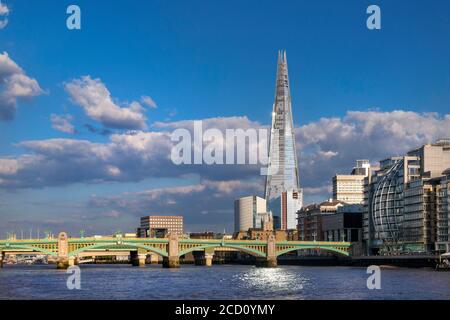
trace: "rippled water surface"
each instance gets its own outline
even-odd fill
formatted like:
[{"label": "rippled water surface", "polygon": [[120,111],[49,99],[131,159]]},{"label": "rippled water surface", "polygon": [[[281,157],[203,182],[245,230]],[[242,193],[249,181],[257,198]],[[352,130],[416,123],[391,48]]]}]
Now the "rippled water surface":
[{"label": "rippled water surface", "polygon": [[183,264],[180,269],[165,269],[157,265],[140,268],[123,265],[81,265],[81,290],[68,290],[66,284],[69,275],[62,271],[56,270],[54,265],[42,266],[16,266],[0,268],[0,299],[445,299],[450,300],[450,272],[438,272],[428,269],[388,269],[381,272],[381,290],[368,290],[366,284],[368,275],[365,268],[343,267],[318,267],[286,266],[270,269],[236,265],[216,265],[210,268]]}]

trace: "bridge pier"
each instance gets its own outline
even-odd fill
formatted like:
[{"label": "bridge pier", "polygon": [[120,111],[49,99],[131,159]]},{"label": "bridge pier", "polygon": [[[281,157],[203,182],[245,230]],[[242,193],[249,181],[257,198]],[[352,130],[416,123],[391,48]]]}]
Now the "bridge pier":
[{"label": "bridge pier", "polygon": [[69,259],[66,257],[58,257],[57,260],[57,269],[66,269],[70,266],[69,263]]},{"label": "bridge pier", "polygon": [[179,259],[179,251],[178,244],[179,242],[178,235],[174,234],[170,234],[169,236],[169,240],[167,248],[168,257],[163,257],[163,267],[166,268],[179,268],[180,264]]},{"label": "bridge pier", "polygon": [[0,268],[3,268],[4,258],[5,260],[5,254],[2,250],[0,253]]},{"label": "bridge pier", "polygon": [[213,256],[214,256],[213,254],[205,253],[205,264],[207,267],[211,267],[213,262]]},{"label": "bridge pier", "polygon": [[179,257],[163,257],[163,267],[166,268],[179,268],[180,266]]},{"label": "bridge pier", "polygon": [[194,251],[193,253],[195,261],[195,265],[200,266],[205,266],[209,267],[212,266],[213,262],[214,253],[214,249],[213,249],[208,248],[203,251]]},{"label": "bridge pier", "polygon": [[256,262],[256,266],[258,267],[271,268],[277,267],[277,259],[275,258],[257,258]]},{"label": "bridge pier", "polygon": [[270,268],[277,267],[277,262],[276,247],[275,238],[272,234],[268,239],[267,242],[266,257],[264,258],[257,258],[256,262],[256,266],[259,267],[268,267]]},{"label": "bridge pier", "polygon": [[146,263],[146,254],[138,254],[138,266],[141,267],[145,267]]},{"label": "bridge pier", "polygon": [[71,256],[73,257],[69,257],[68,260],[68,265],[69,267],[74,266],[79,264],[78,261],[79,260],[78,257]]},{"label": "bridge pier", "polygon": [[66,233],[65,232],[61,232],[58,236],[58,243],[57,264],[57,269],[66,269],[69,267],[68,246],[68,237]]},{"label": "bridge pier", "polygon": [[203,263],[204,257],[204,253],[201,251],[194,251],[192,252],[194,259],[194,264],[197,266],[201,266],[205,263]]},{"label": "bridge pier", "polygon": [[138,250],[139,251],[131,251],[130,254],[130,259],[133,266],[144,267],[145,267],[146,261],[146,253],[142,251]]},{"label": "bridge pier", "polygon": [[149,255],[150,264],[158,264],[159,262],[159,256],[156,254],[152,254],[154,253],[150,254]]}]

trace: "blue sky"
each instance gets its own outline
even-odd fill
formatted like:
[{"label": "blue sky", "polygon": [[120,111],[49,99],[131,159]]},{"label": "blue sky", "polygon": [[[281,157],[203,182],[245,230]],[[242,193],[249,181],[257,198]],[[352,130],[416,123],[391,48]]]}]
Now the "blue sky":
[{"label": "blue sky", "polygon": [[[85,125],[126,135],[126,130],[111,128],[86,112],[69,94],[65,85],[84,76],[99,80],[122,108],[147,95],[156,102],[157,108],[145,108],[145,132],[159,131],[153,123],[222,117],[246,117],[248,121],[264,125],[269,123],[273,99],[277,49],[287,49],[295,122],[302,147],[300,158],[304,186],[310,188],[309,201],[324,199],[328,194],[326,187],[333,172],[350,170],[356,156],[376,161],[382,157],[449,134],[450,68],[450,18],[450,3],[446,1],[239,1],[51,1],[2,0],[9,9],[8,23],[0,32],[0,53],[6,52],[25,74],[39,83],[41,91],[26,99],[18,99],[13,119],[0,122],[0,158],[17,160],[27,154],[41,156],[44,152],[46,161],[64,161],[66,154],[56,156],[42,151],[42,147],[17,145],[28,140],[40,142],[58,138],[102,144],[111,143],[111,135],[90,132]],[[164,164],[158,161],[144,164],[151,169],[135,173],[141,164],[114,157],[114,163],[125,173],[127,165],[132,172],[120,178],[108,180],[83,171],[87,165],[69,167],[79,173],[71,175],[62,169],[41,177],[42,168],[37,165],[25,173],[15,172],[19,187],[4,185],[0,190],[0,233],[30,226],[52,229],[64,228],[74,232],[89,225],[91,232],[110,232],[114,229],[131,230],[137,224],[139,215],[156,211],[174,215],[202,193],[220,190],[217,184],[173,202],[180,204],[171,211],[159,203],[134,201],[134,212],[111,202],[93,205],[92,197],[128,197],[122,194],[158,188],[173,188],[220,181],[207,170],[179,174],[144,174]],[[207,203],[184,215],[188,229],[208,228],[218,230],[232,227],[232,198],[259,189],[251,189],[254,180],[249,173],[244,188],[213,204]],[[361,145],[387,138],[386,146],[351,152],[345,148],[353,144],[343,137],[338,141],[314,139],[320,128],[331,124],[341,129],[352,128],[368,135]],[[70,31],[65,27],[66,9],[69,4],[78,4],[82,12],[82,30]],[[382,29],[373,31],[366,29],[366,9],[372,3],[381,7]],[[51,115],[69,116],[76,133],[65,133],[52,128]],[[326,163],[313,157],[329,150],[339,155]],[[226,170],[220,178],[225,181],[245,180]],[[389,124],[380,131],[367,134],[367,129]],[[411,119],[414,123],[407,129],[402,119]],[[327,131],[325,137],[337,135]]]}]

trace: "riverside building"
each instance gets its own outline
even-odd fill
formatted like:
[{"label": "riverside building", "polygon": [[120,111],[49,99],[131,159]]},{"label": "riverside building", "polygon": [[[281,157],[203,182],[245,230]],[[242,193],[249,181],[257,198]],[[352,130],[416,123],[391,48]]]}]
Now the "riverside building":
[{"label": "riverside building", "polygon": [[370,169],[370,165],[369,160],[357,160],[357,165],[353,168],[352,173],[348,175],[344,175],[338,174],[334,176],[332,180],[333,190],[333,199],[336,200],[345,202],[349,204],[361,204],[364,199],[364,179],[369,175]]},{"label": "riverside building", "polygon": [[345,203],[341,201],[330,199],[330,200],[323,202],[319,204],[312,204],[304,207],[300,209],[297,213],[297,225],[298,239],[302,241],[324,241],[328,240],[324,237],[323,229],[322,226],[324,217],[336,214],[339,208],[345,205]]},{"label": "riverside building", "polygon": [[[435,252],[436,247],[446,248],[448,241],[448,206],[445,205],[446,169],[450,167],[450,140],[440,140],[432,144],[427,144],[415,149],[400,157],[393,157],[380,161],[380,169],[365,178],[364,198],[363,237],[366,254],[395,254],[414,253],[418,254]],[[438,239],[445,240],[440,243]]]},{"label": "riverside building", "polygon": [[183,233],[183,216],[145,216],[140,218],[140,226],[137,230],[137,236],[143,238],[148,237],[152,237],[163,238],[170,234],[176,234],[182,237]]}]

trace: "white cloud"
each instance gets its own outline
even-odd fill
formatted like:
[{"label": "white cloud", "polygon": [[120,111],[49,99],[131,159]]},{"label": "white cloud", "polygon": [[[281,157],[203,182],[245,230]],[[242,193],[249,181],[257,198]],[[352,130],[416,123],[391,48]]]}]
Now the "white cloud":
[{"label": "white cloud", "polygon": [[10,11],[6,4],[1,3],[1,0],[0,2],[0,18],[3,17],[2,21],[1,19],[0,22],[0,30],[6,27],[9,21],[8,20],[6,17],[9,15]]},{"label": "white cloud", "polygon": [[112,218],[118,218],[122,215],[121,214],[119,211],[115,210],[109,210],[111,211],[107,211],[101,214],[103,217]]},{"label": "white cloud", "polygon": [[15,159],[11,159],[5,158],[7,159],[0,159],[0,175],[2,175],[6,176],[16,174],[18,169],[18,161]]},{"label": "white cloud", "polygon": [[107,173],[111,176],[115,177],[120,176],[121,172],[121,171],[118,167],[110,165],[106,166]]},{"label": "white cloud", "polygon": [[155,102],[151,97],[147,96],[142,96],[141,98],[141,102],[151,108],[155,109],[157,108],[157,104]]},{"label": "white cloud", "polygon": [[9,57],[8,53],[4,52],[3,54],[0,54],[0,120],[6,121],[14,119],[18,99],[28,100],[43,93],[43,92],[36,80],[27,76],[21,67]]},{"label": "white cloud", "polygon": [[[138,181],[151,177],[178,177],[189,174],[193,174],[213,180],[231,180],[236,178],[245,179],[252,177],[258,177],[258,166],[196,166],[185,165],[177,166],[171,162],[171,150],[174,145],[171,139],[172,128],[184,126],[192,126],[192,121],[186,121],[167,126],[167,130],[149,132],[139,131],[128,134],[113,134],[109,136],[109,143],[96,143],[85,140],[67,139],[51,139],[20,142],[19,146],[26,149],[26,154],[13,158],[17,163],[17,171],[15,175],[2,176],[0,166],[0,187],[22,188],[68,184],[79,182],[90,183],[98,183],[110,181]],[[221,118],[206,119],[204,123],[205,129],[216,125],[221,127],[232,126],[244,128],[259,124],[249,121],[246,117],[240,118]]]},{"label": "white cloud", "polygon": [[127,107],[122,107],[115,103],[109,91],[100,79],[93,79],[89,76],[84,76],[79,79],[75,79],[70,82],[65,84],[65,88],[74,103],[82,107],[87,115],[91,118],[102,123],[105,127],[121,129],[135,129],[139,130],[147,128],[145,114],[145,110],[139,102],[135,101],[131,102]]},{"label": "white cloud", "polygon": [[0,20],[0,30],[5,28],[8,24],[9,23],[8,19],[3,19],[5,20]]},{"label": "white cloud", "polygon": [[[18,145],[26,150],[23,155],[0,158],[0,188],[10,190],[25,188],[36,188],[83,183],[99,184],[112,182],[132,182],[150,178],[182,178],[186,176],[197,178],[199,182],[188,185],[146,190],[139,192],[128,192],[110,196],[92,196],[85,210],[90,216],[99,218],[107,216],[134,219],[144,214],[182,214],[188,227],[194,229],[202,225],[231,227],[234,198],[250,195],[263,195],[264,177],[259,176],[259,168],[250,166],[173,165],[170,159],[170,152],[173,144],[170,140],[170,132],[177,128],[191,128],[193,120],[154,124],[155,131],[148,132],[138,131],[132,134],[112,134],[106,143],[98,143],[85,140],[59,139],[24,141]],[[337,173],[349,173],[356,159],[368,159],[375,162],[388,156],[402,154],[413,148],[440,138],[450,137],[450,115],[441,116],[431,113],[424,114],[399,110],[391,112],[370,111],[364,112],[348,112],[343,118],[323,118],[295,129],[299,152],[300,178],[305,194],[305,203],[324,200],[330,197],[332,176]],[[204,128],[216,127],[221,130],[237,128],[261,128],[260,124],[245,117],[204,119]]]},{"label": "white cloud", "polygon": [[12,60],[6,52],[2,53],[4,54],[0,54],[0,79],[5,79],[10,76],[17,74],[23,73],[23,71],[17,64],[17,63]]},{"label": "white cloud", "polygon": [[73,116],[69,115],[70,114],[62,115],[51,114],[51,118],[50,119],[52,124],[52,128],[59,131],[66,133],[73,134],[75,133],[75,128],[71,123],[72,119],[73,121]]},{"label": "white cloud", "polygon": [[349,173],[357,159],[368,159],[372,162],[376,162],[386,157],[404,154],[406,152],[425,143],[429,143],[441,138],[450,138],[450,115],[439,116],[435,113],[418,113],[410,111],[397,110],[392,112],[370,111],[350,111],[342,118],[322,118],[296,129],[296,141],[301,152],[299,157],[301,181],[304,186],[312,188],[318,188],[331,184],[331,177],[337,173]]},{"label": "white cloud", "polygon": [[336,156],[340,153],[332,151],[321,151],[321,150],[317,153],[319,153],[319,155],[325,158],[329,158],[328,159]]},{"label": "white cloud", "polygon": [[[167,123],[156,123],[153,127],[159,131],[138,131],[132,134],[112,134],[107,143],[96,143],[84,140],[66,139],[55,139],[20,142],[20,146],[26,149],[26,154],[19,156],[0,159],[0,188],[18,188],[50,186],[77,183],[99,183],[111,181],[139,181],[146,178],[180,177],[186,175],[194,175],[204,180],[203,184],[208,188],[211,181],[221,181],[214,187],[218,194],[229,194],[242,189],[244,184],[253,179],[258,180],[253,189],[264,184],[264,177],[259,176],[258,166],[238,165],[209,166],[205,165],[187,165],[175,166],[169,158],[173,144],[170,140],[171,131],[177,128],[192,128],[193,120]],[[450,137],[450,115],[441,116],[431,113],[424,114],[405,111],[381,112],[370,111],[366,112],[348,112],[343,118],[323,118],[295,129],[299,152],[300,180],[307,196],[313,195],[327,198],[332,176],[337,173],[348,173],[354,165],[356,159],[368,159],[375,162],[389,156],[401,154],[424,143],[431,142],[439,138]],[[260,124],[245,117],[207,118],[203,122],[204,129],[216,127],[220,130],[240,128],[261,128]]]},{"label": "white cloud", "polygon": [[261,184],[250,181],[231,180],[227,181],[215,181],[203,180],[198,183],[182,186],[178,186],[146,190],[139,192],[128,192],[110,196],[91,196],[88,205],[89,210],[101,212],[116,212],[125,215],[138,217],[149,213],[167,215],[184,215],[184,222],[188,229],[196,229],[198,224],[203,225],[203,229],[206,225],[227,226],[230,231],[232,227],[234,200],[238,197],[262,193]]},{"label": "white cloud", "polygon": [[6,4],[0,2],[0,16],[8,15],[10,12],[10,11]]},{"label": "white cloud", "polygon": [[178,128],[185,128],[189,130],[193,130],[194,121],[202,121],[203,130],[214,128],[218,129],[223,132],[227,129],[235,129],[239,128],[245,130],[250,128],[254,128],[256,129],[262,127],[258,122],[249,120],[247,116],[235,116],[233,117],[218,117],[205,119],[191,120],[186,120],[167,122],[155,122],[152,126],[158,129],[174,130]]}]

